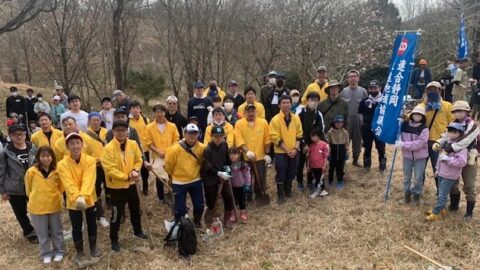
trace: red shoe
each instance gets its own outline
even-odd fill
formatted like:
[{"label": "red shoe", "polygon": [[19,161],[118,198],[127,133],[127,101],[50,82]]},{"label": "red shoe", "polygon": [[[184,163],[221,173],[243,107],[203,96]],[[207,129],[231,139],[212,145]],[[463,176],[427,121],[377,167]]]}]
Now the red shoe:
[{"label": "red shoe", "polygon": [[240,218],[241,222],[246,223],[248,221],[248,217],[247,212],[246,210],[242,210],[240,214]]}]

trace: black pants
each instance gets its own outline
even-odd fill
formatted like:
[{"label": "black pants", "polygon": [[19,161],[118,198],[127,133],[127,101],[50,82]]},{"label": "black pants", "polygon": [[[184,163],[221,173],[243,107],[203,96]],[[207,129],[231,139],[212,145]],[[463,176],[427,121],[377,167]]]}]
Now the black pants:
[{"label": "black pants", "polygon": [[160,201],[163,201],[165,199],[164,190],[164,185],[163,183],[160,179],[156,178],[156,183],[157,195]]},{"label": "black pants", "polygon": [[264,160],[260,160],[254,162],[255,165],[259,175],[259,179],[254,178],[255,176],[254,170],[253,166],[251,162],[248,163],[250,167],[250,171],[252,175],[252,179],[254,179],[254,187],[253,188],[255,192],[257,195],[261,193],[260,183],[264,192],[266,189],[267,181],[266,170],[267,170],[265,161]]},{"label": "black pants", "polygon": [[243,187],[233,187],[233,191],[235,200],[239,205],[239,209],[241,210],[245,210],[246,208],[246,194]]},{"label": "black pants", "polygon": [[105,174],[102,166],[97,166],[96,173],[97,179],[96,177],[95,187],[97,199],[96,205],[97,211],[96,210],[97,218],[98,220],[100,217],[104,217],[104,211],[101,198],[102,183],[104,187],[106,200],[109,201],[110,197],[108,189],[106,186],[105,179]]},{"label": "black pants", "polygon": [[25,236],[31,233],[34,229],[27,214],[27,207],[28,197],[25,195],[10,195],[10,199],[9,202],[14,212],[15,216],[21,227],[23,232],[24,237]]},{"label": "black pants", "polygon": [[[303,173],[306,162],[306,155],[302,154],[304,153],[303,152],[299,153],[299,161],[297,169],[297,174],[296,178],[298,183],[301,184],[303,184]],[[307,173],[307,184],[310,185],[313,181],[312,175],[311,173]]]},{"label": "black pants", "polygon": [[373,144],[373,142],[375,142],[375,146],[377,150],[379,159],[379,164],[381,164],[385,156],[385,143],[381,141],[376,138],[374,133],[370,130],[365,130],[367,129],[362,128],[362,137],[364,149],[363,159],[364,161],[364,167],[366,168],[370,168],[372,163],[371,160],[371,155]]},{"label": "black pants", "polygon": [[[143,187],[143,191],[144,193],[149,191],[149,185],[148,181],[149,177],[149,172],[147,168],[145,167],[144,163],[142,163],[141,172],[142,181]],[[148,162],[150,160],[149,153],[148,151],[144,153],[146,160],[143,160]]]},{"label": "black pants", "polygon": [[[322,175],[323,172],[321,168],[311,168],[309,175],[311,175],[310,177],[316,178],[315,179],[315,187],[316,187],[320,184]],[[325,182],[323,181],[321,185],[321,188],[322,190],[325,189]]]},{"label": "black pants", "polygon": [[333,158],[330,162],[329,177],[329,183],[332,183],[333,181],[334,174],[336,171],[337,178],[337,182],[339,182],[343,181],[344,174],[344,170],[345,160],[343,159],[338,159],[340,160],[334,159]]},{"label": "black pants", "polygon": [[[205,198],[207,207],[212,210],[214,209],[215,203],[217,199],[217,193],[219,188],[219,184],[213,184],[215,185],[204,186]],[[231,183],[225,183],[223,186],[221,194],[223,199],[224,205],[224,210],[226,211],[230,211],[234,209],[234,205],[232,204],[233,200],[233,196],[230,192],[229,187],[228,185]]]},{"label": "black pants", "polygon": [[130,214],[130,218],[134,233],[138,234],[142,232],[140,212],[140,207],[139,198],[137,192],[136,185],[130,185],[129,189],[111,189],[112,209],[112,213],[110,227],[110,238],[112,242],[118,242],[118,232],[120,228],[121,219],[124,213],[125,204],[129,203],[128,204]]},{"label": "black pants", "polygon": [[[72,235],[74,242],[78,241],[82,241],[82,227],[83,221],[82,212],[79,210],[73,210],[69,209],[69,215],[72,226]],[[86,214],[86,218],[88,234],[89,237],[96,237],[97,235],[96,211],[96,206],[89,207],[85,210]]]}]

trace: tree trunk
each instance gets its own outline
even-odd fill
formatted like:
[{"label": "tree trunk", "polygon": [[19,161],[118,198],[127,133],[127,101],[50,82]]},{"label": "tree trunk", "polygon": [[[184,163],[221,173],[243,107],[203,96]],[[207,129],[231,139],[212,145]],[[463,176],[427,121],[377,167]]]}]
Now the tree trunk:
[{"label": "tree trunk", "polygon": [[123,12],[124,2],[123,0],[116,0],[116,6],[113,13],[113,31],[114,63],[114,67],[115,87],[120,90],[124,90],[124,85],[121,56],[122,52],[122,46],[120,38],[121,17]]}]

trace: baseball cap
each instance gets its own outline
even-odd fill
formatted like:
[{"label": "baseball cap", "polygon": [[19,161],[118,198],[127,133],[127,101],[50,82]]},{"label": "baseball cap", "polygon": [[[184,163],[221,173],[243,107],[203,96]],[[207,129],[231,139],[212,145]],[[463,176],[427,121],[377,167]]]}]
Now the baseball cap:
[{"label": "baseball cap", "polygon": [[80,136],[81,135],[75,132],[71,132],[73,133],[68,134],[65,139],[67,145],[68,143],[71,139],[80,139],[83,143],[83,138]]},{"label": "baseball cap", "polygon": [[369,87],[377,86],[378,88],[380,86],[379,82],[376,80],[371,80],[369,84]]},{"label": "baseball cap", "polygon": [[426,87],[428,89],[430,87],[434,87],[439,89],[441,88],[441,84],[440,83],[436,81],[431,81],[433,82],[428,83]]},{"label": "baseball cap", "polygon": [[60,96],[56,95],[53,97],[53,101],[54,100],[60,101],[61,100]]},{"label": "baseball cap", "polygon": [[115,121],[112,126],[112,130],[118,127],[123,127],[128,128],[129,126],[127,122],[125,121]]},{"label": "baseball cap", "polygon": [[238,86],[238,84],[235,80],[231,80],[228,85],[229,86],[235,85]]},{"label": "baseball cap", "polygon": [[222,134],[223,136],[224,132],[224,129],[221,127],[213,127],[211,131],[211,135],[214,136],[212,135]]},{"label": "baseball cap", "polygon": [[11,126],[8,129],[8,134],[11,134],[17,131],[21,131],[26,132],[26,130],[24,126],[23,125],[15,124]]},{"label": "baseball cap", "polygon": [[317,68],[317,72],[322,71],[327,71],[327,67],[323,65],[322,65]]},{"label": "baseball cap", "polygon": [[127,114],[126,110],[122,108],[119,108],[114,111],[114,115],[119,114],[123,114],[127,115]]},{"label": "baseball cap", "polygon": [[246,111],[250,109],[256,109],[255,105],[253,104],[247,104],[246,109],[245,107],[245,111]]},{"label": "baseball cap", "polygon": [[200,81],[199,81],[195,83],[194,84],[194,89],[205,88],[204,84]]},{"label": "baseball cap", "polygon": [[112,94],[112,99],[110,100],[114,101],[121,95],[122,95],[125,93],[121,90],[114,90]]},{"label": "baseball cap", "polygon": [[186,127],[185,132],[188,133],[198,133],[199,131],[199,129],[197,125],[193,124],[188,124]]},{"label": "baseball cap", "polygon": [[268,77],[276,77],[277,76],[277,72],[275,71],[270,71],[267,76]]}]

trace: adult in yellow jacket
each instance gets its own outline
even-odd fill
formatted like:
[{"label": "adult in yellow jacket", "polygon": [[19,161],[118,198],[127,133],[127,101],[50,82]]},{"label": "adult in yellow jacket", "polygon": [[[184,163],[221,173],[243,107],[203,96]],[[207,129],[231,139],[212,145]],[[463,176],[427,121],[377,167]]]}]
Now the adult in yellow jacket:
[{"label": "adult in yellow jacket", "polygon": [[165,159],[165,170],[172,178],[172,188],[174,193],[175,203],[175,219],[178,220],[187,213],[186,200],[187,193],[190,194],[193,206],[193,214],[195,226],[200,227],[204,205],[203,190],[203,186],[200,174],[204,151],[206,146],[198,141],[199,128],[194,124],[188,124],[185,130],[185,138],[171,146],[167,151]]},{"label": "adult in yellow jacket", "polygon": [[[25,184],[26,194],[28,198],[28,210],[38,238],[40,246],[40,254],[45,264],[49,264],[54,256],[54,262],[60,262],[63,258],[65,251],[63,236],[63,228],[61,218],[62,200],[63,186],[56,168],[56,162],[54,153],[52,148],[48,146],[43,146],[38,149],[35,158],[35,165],[26,171],[25,178]],[[53,251],[51,247],[53,241]]]},{"label": "adult in yellow jacket", "polygon": [[256,193],[258,193],[265,190],[267,177],[266,174],[266,166],[272,162],[271,157],[267,154],[270,149],[271,144],[269,126],[266,120],[256,116],[256,108],[253,104],[249,104],[246,109],[245,114],[246,117],[239,120],[235,126],[235,146],[241,149],[243,153],[245,153],[244,157],[248,160],[254,162],[254,166],[256,166],[260,179],[256,179],[254,189]]},{"label": "adult in yellow jacket", "polygon": [[228,146],[228,148],[230,148],[234,146],[234,136],[235,138],[234,130],[233,126],[229,123],[225,121],[225,112],[223,108],[216,108],[212,111],[213,117],[213,122],[207,127],[204,138],[204,144],[207,145],[212,139],[211,135],[212,127],[222,127],[225,133],[225,140]]},{"label": "adult in yellow jacket", "polygon": [[320,101],[326,100],[328,98],[328,94],[325,91],[329,84],[327,80],[327,69],[325,66],[321,66],[317,68],[317,78],[314,82],[309,84],[303,94],[301,102],[305,107],[307,104],[307,95],[311,92],[317,92],[320,96]]},{"label": "adult in yellow jacket", "polygon": [[217,82],[215,79],[211,79],[209,83],[209,88],[205,89],[203,93],[204,96],[210,99],[213,99],[213,97],[218,96],[220,97],[223,102],[223,100],[226,94],[219,86],[218,88]]},{"label": "adult in yellow jacket", "polygon": [[256,109],[256,113],[257,117],[259,117],[263,119],[265,119],[265,110],[264,105],[256,100],[256,90],[251,86],[250,86],[245,89],[244,93],[246,100],[243,104],[239,106],[238,111],[238,113],[243,119],[244,115],[247,105],[252,104],[254,105]]},{"label": "adult in yellow jacket", "polygon": [[95,150],[90,137],[82,131],[77,130],[76,120],[72,117],[65,117],[62,121],[64,132],[64,136],[57,139],[55,143],[52,147],[58,161],[61,161],[64,157],[69,155],[69,151],[66,142],[66,137],[71,133],[78,133],[82,137],[83,143],[83,153],[94,157]]},{"label": "adult in yellow jacket", "polygon": [[[167,121],[166,116],[166,107],[161,104],[153,106],[153,111],[155,115],[155,121],[147,126],[147,131],[146,144],[152,152],[152,170],[154,170],[157,175],[167,180],[170,179],[164,168],[165,160],[165,153],[170,146],[179,140],[179,135],[175,124]],[[157,195],[161,203],[165,201],[164,188],[163,184],[158,178],[156,181]]]},{"label": "adult in yellow jacket", "polygon": [[276,177],[278,200],[279,203],[284,203],[284,196],[291,197],[291,192],[292,182],[295,177],[297,169],[299,157],[300,143],[302,139],[303,133],[301,122],[299,117],[291,112],[291,96],[281,96],[279,100],[280,110],[279,114],[273,117],[270,123],[270,132],[271,140],[274,145],[275,159]]},{"label": "adult in yellow jacket", "polygon": [[114,138],[105,148],[101,161],[106,174],[109,178],[108,185],[110,190],[112,205],[112,213],[110,231],[111,246],[113,251],[117,252],[121,250],[118,240],[118,232],[120,228],[121,219],[124,214],[125,205],[128,203],[134,235],[139,238],[144,239],[149,238],[143,232],[141,225],[140,208],[136,182],[140,181],[140,170],[143,164],[142,153],[136,142],[128,139],[128,123],[123,121],[117,121],[113,123],[112,129],[114,134]]},{"label": "adult in yellow jacket", "polygon": [[[148,163],[150,159],[149,149],[147,145],[147,125],[151,122],[148,117],[144,116],[142,112],[141,104],[137,101],[133,101],[130,105],[130,113],[128,122],[130,127],[135,129],[137,132],[141,142],[141,149],[143,153],[142,159]],[[146,195],[148,195],[149,186],[148,181],[149,175],[149,171],[145,165],[145,163],[142,164],[141,173],[143,188],[142,192]]]},{"label": "adult in yellow jacket", "polygon": [[95,257],[100,257],[101,253],[96,244],[97,236],[97,228],[95,210],[95,203],[97,199],[95,190],[96,170],[97,159],[86,154],[82,153],[84,148],[83,141],[83,137],[77,133],[70,133],[66,138],[66,144],[69,151],[69,155],[65,156],[58,164],[57,168],[66,192],[66,203],[72,226],[72,234],[76,251],[77,251],[76,260],[79,261],[84,257],[82,234],[82,226],[83,222],[82,211],[85,211],[89,243],[91,255]]},{"label": "adult in yellow jacket", "polygon": [[50,115],[45,113],[41,113],[38,115],[38,119],[41,129],[41,130],[32,134],[31,138],[31,142],[38,148],[42,146],[48,146],[52,147],[56,141],[64,135],[61,130],[55,129],[52,125],[52,120]]}]

